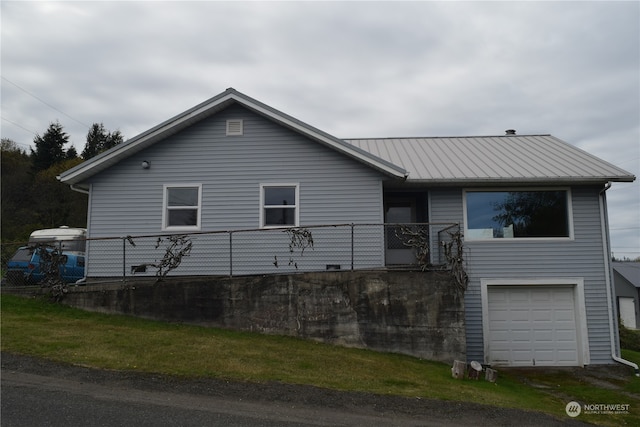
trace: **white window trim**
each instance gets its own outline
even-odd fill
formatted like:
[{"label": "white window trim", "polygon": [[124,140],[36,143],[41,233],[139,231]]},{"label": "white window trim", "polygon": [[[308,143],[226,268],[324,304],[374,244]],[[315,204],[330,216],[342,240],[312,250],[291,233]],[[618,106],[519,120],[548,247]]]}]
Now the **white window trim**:
[{"label": "white window trim", "polygon": [[[482,188],[464,189],[462,197],[463,205],[464,235],[464,241],[469,242],[485,242],[508,243],[529,243],[533,241],[570,241],[574,240],[574,229],[571,188],[567,187],[493,187],[491,188]],[[478,192],[508,192],[511,191],[519,191],[523,192],[530,191],[565,191],[567,196],[567,207],[568,225],[569,237],[527,237],[505,238],[494,238],[472,237],[468,228],[467,205],[467,193]]]},{"label": "white window trim", "polygon": [[[277,182],[275,183],[260,183],[260,191],[259,222],[259,228],[265,229],[276,228],[282,228],[299,227],[300,208],[299,189],[299,183],[285,183]],[[295,225],[265,225],[264,210],[269,207],[278,207],[281,205],[271,206],[265,206],[264,193],[265,193],[264,189],[272,187],[295,187],[295,196],[296,204],[293,206],[295,210],[294,219]]]},{"label": "white window trim", "polygon": [[489,318],[488,295],[488,287],[501,286],[572,286],[574,294],[574,311],[576,318],[576,337],[578,341],[578,361],[581,366],[590,365],[589,339],[588,335],[585,298],[584,285],[584,278],[579,277],[573,278],[525,279],[520,278],[516,279],[481,279],[481,294],[482,316],[484,355],[484,363],[489,363],[489,339],[490,333]]},{"label": "white window trim", "polygon": [[[164,231],[199,231],[201,228],[202,200],[202,183],[176,183],[174,184],[163,184],[163,197],[162,220],[162,225],[161,229]],[[194,226],[167,226],[168,196],[168,188],[198,188],[197,220],[197,224]]]}]

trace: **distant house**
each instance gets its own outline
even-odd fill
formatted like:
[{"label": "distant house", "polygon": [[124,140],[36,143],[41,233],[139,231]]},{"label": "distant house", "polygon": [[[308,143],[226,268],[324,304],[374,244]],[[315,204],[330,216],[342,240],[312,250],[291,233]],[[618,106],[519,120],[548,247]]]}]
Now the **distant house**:
[{"label": "distant house", "polygon": [[640,328],[640,262],[612,262],[617,306],[620,319],[624,326],[631,329],[636,329]]},{"label": "distant house", "polygon": [[[495,365],[524,366],[578,366],[613,363],[619,353],[607,238],[606,191],[610,182],[633,182],[635,176],[550,135],[518,135],[509,130],[506,135],[473,137],[339,139],[232,89],[228,90],[67,171],[58,178],[76,190],[89,193],[88,234],[92,238],[252,229],[264,230],[317,225],[353,224],[353,235],[360,236],[359,224],[408,223],[432,223],[430,237],[436,248],[445,224],[458,224],[464,239],[464,259],[469,281],[465,296],[468,359]],[[415,263],[415,250],[398,241],[398,234],[374,228],[363,237],[368,250],[345,261],[350,246],[348,238],[315,245],[314,262],[299,269],[390,267]],[[228,274],[218,259],[206,261],[199,251],[204,245],[220,254],[230,245],[240,245],[229,237],[207,242],[200,236],[181,274]],[[87,278],[111,277],[130,272],[128,262],[109,262],[109,255],[93,240],[87,246]],[[234,273],[273,273],[278,258],[266,249],[268,237],[243,245],[253,270],[234,269]]]}]

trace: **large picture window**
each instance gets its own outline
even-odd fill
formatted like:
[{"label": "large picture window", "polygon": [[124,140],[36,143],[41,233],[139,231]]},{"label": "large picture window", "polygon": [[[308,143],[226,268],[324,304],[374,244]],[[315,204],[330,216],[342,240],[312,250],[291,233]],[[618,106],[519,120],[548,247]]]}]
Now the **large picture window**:
[{"label": "large picture window", "polygon": [[269,227],[298,226],[298,184],[261,184],[261,227]]},{"label": "large picture window", "polygon": [[571,228],[569,198],[568,190],[532,190],[530,191],[467,191],[465,200],[466,204],[466,223],[465,238],[470,239],[521,238],[567,238],[571,236]]},{"label": "large picture window", "polygon": [[189,184],[187,185],[164,185],[164,192],[163,229],[180,230],[196,230],[200,229],[201,198],[201,184]]}]

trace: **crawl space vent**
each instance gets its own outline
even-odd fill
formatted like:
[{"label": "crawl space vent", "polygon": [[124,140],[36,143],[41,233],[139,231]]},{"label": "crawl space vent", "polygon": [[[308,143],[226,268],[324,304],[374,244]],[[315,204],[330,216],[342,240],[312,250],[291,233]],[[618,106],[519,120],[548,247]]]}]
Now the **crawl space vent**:
[{"label": "crawl space vent", "polygon": [[234,119],[236,120],[227,120],[226,125],[226,135],[229,136],[234,136],[243,135],[243,120],[239,119]]}]

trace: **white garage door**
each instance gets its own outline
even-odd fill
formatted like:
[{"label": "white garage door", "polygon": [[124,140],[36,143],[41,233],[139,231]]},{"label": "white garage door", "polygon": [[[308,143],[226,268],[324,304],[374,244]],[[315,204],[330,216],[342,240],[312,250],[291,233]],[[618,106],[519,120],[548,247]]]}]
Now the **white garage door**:
[{"label": "white garage door", "polygon": [[495,365],[522,366],[572,366],[579,365],[576,320],[574,298],[574,286],[488,286],[489,341],[488,346],[488,363]]}]

